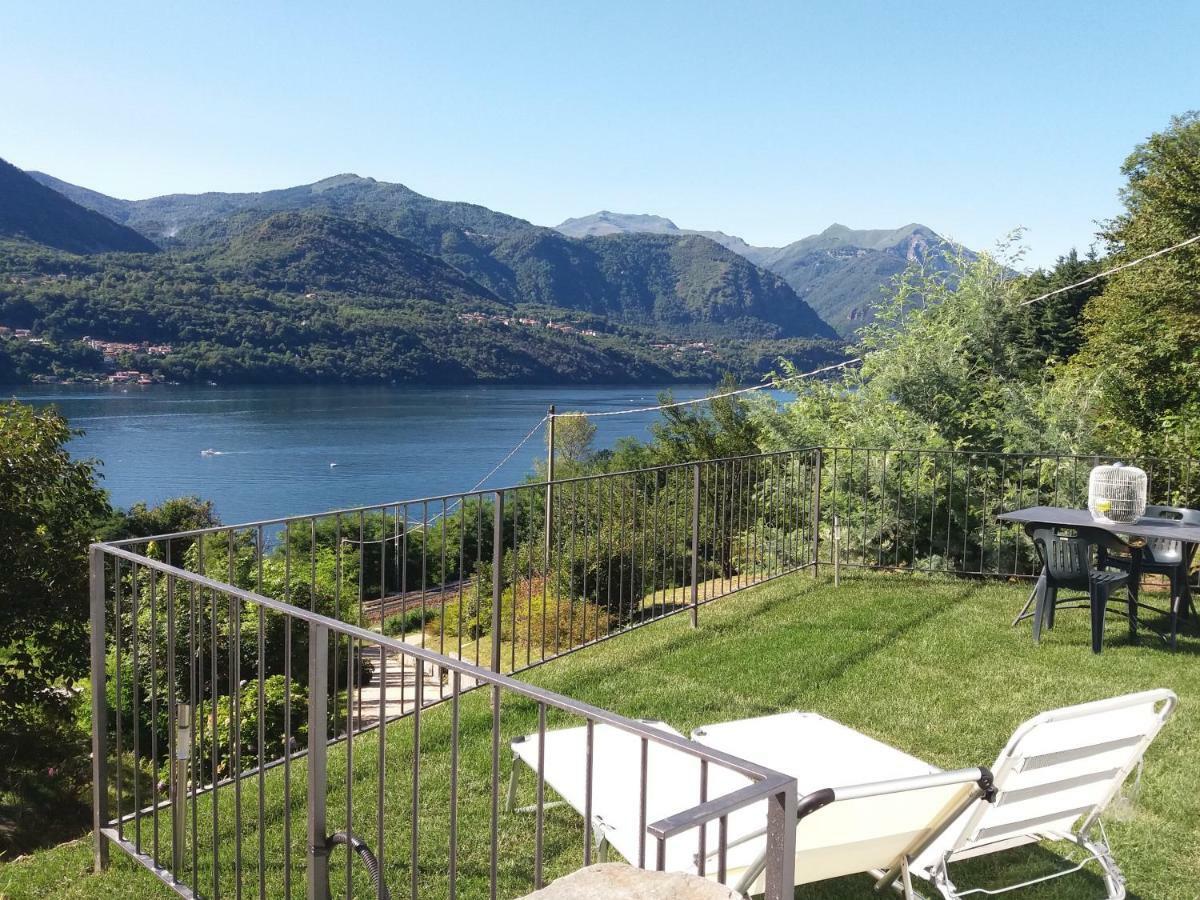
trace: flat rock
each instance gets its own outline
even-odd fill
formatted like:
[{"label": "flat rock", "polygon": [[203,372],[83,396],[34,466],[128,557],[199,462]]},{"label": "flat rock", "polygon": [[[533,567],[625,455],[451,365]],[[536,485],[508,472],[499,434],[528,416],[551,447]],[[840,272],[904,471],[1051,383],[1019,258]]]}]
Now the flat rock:
[{"label": "flat rock", "polygon": [[740,896],[724,886],[713,881],[686,874],[648,871],[621,864],[608,863],[589,866],[557,880],[539,891],[528,895],[524,900],[617,900],[741,900]]}]

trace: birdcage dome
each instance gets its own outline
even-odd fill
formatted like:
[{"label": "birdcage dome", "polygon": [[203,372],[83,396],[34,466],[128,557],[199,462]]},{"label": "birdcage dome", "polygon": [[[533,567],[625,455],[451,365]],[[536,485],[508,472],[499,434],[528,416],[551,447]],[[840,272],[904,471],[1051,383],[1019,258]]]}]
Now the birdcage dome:
[{"label": "birdcage dome", "polygon": [[1145,512],[1147,504],[1148,480],[1146,473],[1138,467],[1118,463],[1097,466],[1090,472],[1088,490],[1088,508],[1094,520],[1107,523],[1131,523],[1137,521]]}]

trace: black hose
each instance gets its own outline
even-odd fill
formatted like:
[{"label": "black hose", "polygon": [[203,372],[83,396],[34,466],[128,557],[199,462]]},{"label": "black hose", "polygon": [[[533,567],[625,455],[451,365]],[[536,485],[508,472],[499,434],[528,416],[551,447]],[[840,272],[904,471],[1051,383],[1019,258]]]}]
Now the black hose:
[{"label": "black hose", "polygon": [[372,883],[374,887],[377,900],[390,900],[390,895],[382,877],[379,864],[377,859],[369,847],[362,841],[356,837],[343,831],[339,831],[330,836],[327,840],[327,847],[332,848],[337,846],[346,845],[359,856],[368,871]]}]

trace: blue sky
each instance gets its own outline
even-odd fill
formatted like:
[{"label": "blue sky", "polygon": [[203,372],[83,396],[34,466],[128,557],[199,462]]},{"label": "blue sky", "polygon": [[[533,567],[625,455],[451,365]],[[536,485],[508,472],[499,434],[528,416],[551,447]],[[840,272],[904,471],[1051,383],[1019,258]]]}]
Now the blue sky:
[{"label": "blue sky", "polygon": [[136,198],[171,192],[263,190],[348,171],[403,183],[433,197],[474,201],[545,225],[602,208],[667,215],[684,227],[723,229],[759,244],[781,244],[839,222],[855,227],[892,227],[918,220],[975,248],[988,247],[1014,227],[1025,226],[1034,264],[1092,242],[1096,222],[1119,210],[1120,164],[1134,145],[1177,113],[1200,106],[1200,3],[671,3],[667,2],[307,3],[109,3],[7,3],[0,34],[0,157],[118,196]]}]

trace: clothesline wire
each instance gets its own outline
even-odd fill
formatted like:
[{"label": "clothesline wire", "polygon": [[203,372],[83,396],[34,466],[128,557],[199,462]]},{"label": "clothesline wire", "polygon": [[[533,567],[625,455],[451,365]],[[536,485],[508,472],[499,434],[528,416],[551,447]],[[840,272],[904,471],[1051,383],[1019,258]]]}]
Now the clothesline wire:
[{"label": "clothesline wire", "polygon": [[1189,245],[1200,241],[1200,233],[1185,240],[1126,263],[1114,267],[1073,284],[1053,290],[1028,300],[1022,302],[1018,305],[1023,307],[1084,286],[1117,273],[1134,267],[1147,261],[1170,253]]},{"label": "clothesline wire", "polygon": [[[477,490],[509,462],[548,420],[549,416],[544,416],[508,453],[503,459],[478,481],[466,493],[472,493]],[[408,531],[418,530],[431,526],[462,503],[463,497],[459,496],[444,509],[426,522],[414,524]],[[400,536],[393,535],[382,539],[358,541],[350,538],[343,537],[342,542],[356,545],[379,544],[397,541]]]},{"label": "clothesline wire", "polygon": [[553,418],[582,417],[593,418],[643,413],[709,402],[715,400],[778,387],[786,383],[811,377],[828,372],[841,369],[861,362],[862,358],[856,357],[814,370],[761,384],[704,397],[650,406],[626,409],[594,412],[578,412],[555,413]]}]

